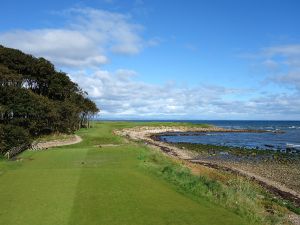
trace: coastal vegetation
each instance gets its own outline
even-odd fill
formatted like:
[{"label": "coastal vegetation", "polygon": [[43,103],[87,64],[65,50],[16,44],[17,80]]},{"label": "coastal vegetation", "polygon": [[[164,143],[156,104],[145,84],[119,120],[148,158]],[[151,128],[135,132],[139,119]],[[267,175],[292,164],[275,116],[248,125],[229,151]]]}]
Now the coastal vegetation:
[{"label": "coastal vegetation", "polygon": [[[194,159],[198,159],[204,161],[211,162],[222,166],[240,168],[241,170],[250,172],[283,184],[291,189],[300,193],[300,186],[299,182],[300,176],[300,157],[299,153],[283,153],[278,151],[266,150],[259,150],[242,148],[238,148],[226,146],[209,145],[192,143],[168,143],[171,145],[186,151],[191,151],[194,155]],[[296,210],[300,213],[300,208]]]},{"label": "coastal vegetation", "polygon": [[142,144],[127,141],[121,137],[113,134],[113,130],[137,125],[140,123],[120,122],[105,122],[96,124],[92,129],[81,129],[75,133],[81,136],[83,141],[75,145],[58,147],[43,151],[24,151],[13,161],[0,161],[0,220],[3,224],[25,225],[23,224],[42,225],[87,224],[150,224],[171,224],[175,225],[190,224],[195,224],[234,225],[248,224],[247,219],[222,206],[209,201],[204,198],[196,200],[191,196],[181,191],[173,184],[162,177],[155,174],[152,169],[148,169],[147,156],[148,147]]},{"label": "coastal vegetation", "polygon": [[242,217],[246,218],[249,224],[281,224],[283,221],[283,216],[287,211],[286,206],[282,206],[272,198],[270,194],[263,190],[263,188],[253,182],[249,179],[240,177],[232,174],[219,171],[217,172],[201,167],[194,167],[192,172],[190,168],[157,153],[151,153],[146,156],[145,165],[148,168],[154,173],[164,178],[176,186],[180,192],[190,195],[193,198],[200,201],[204,198],[205,199],[216,204],[224,206]]},{"label": "coastal vegetation", "polygon": [[210,156],[222,155],[230,157],[230,156],[241,157],[245,159],[261,160],[266,161],[274,161],[278,162],[287,163],[295,162],[300,160],[300,154],[296,153],[294,154],[284,153],[279,151],[269,150],[264,150],[252,149],[240,147],[234,147],[218,145],[206,144],[193,143],[181,142],[176,143],[170,143],[179,148],[184,149],[188,149],[203,155]]},{"label": "coastal vegetation", "polygon": [[285,204],[251,180],[231,173],[219,171],[199,165],[193,167],[175,158],[170,158],[164,155],[160,151],[153,149],[143,142],[137,141],[131,141],[114,134],[114,130],[140,126],[168,126],[168,123],[119,122],[98,122],[92,129],[81,129],[75,133],[81,136],[83,140],[80,144],[53,148],[46,151],[26,151],[22,153],[13,161],[0,161],[0,220],[5,224],[41,224],[61,224],[159,224],[238,224],[288,224],[286,217],[289,213]]},{"label": "coastal vegetation", "polygon": [[72,133],[83,126],[88,126],[88,121],[92,115],[98,112],[98,109],[93,101],[88,98],[86,93],[75,83],[71,81],[67,74],[61,71],[56,71],[52,63],[43,58],[38,58],[25,54],[18,50],[7,48],[0,46],[0,145],[0,154],[4,155],[6,152],[15,147],[22,146],[24,150],[29,146],[32,140],[42,135],[54,133]]},{"label": "coastal vegetation", "polygon": [[[147,129],[167,129],[173,128],[186,130],[195,129],[220,129],[204,124],[165,122],[95,122],[91,129],[89,121],[99,110],[95,104],[77,84],[71,81],[67,74],[61,71],[57,71],[52,63],[43,58],[38,58],[25,54],[18,50],[0,46],[0,219],[1,223],[9,225],[38,224],[51,225],[60,224],[175,224],[213,224],[218,225],[267,224],[288,224],[287,215],[292,211],[299,214],[299,208],[290,202],[276,197],[251,180],[229,172],[219,171],[199,165],[194,165],[175,157],[168,157],[160,151],[154,149],[144,140],[133,140],[119,136],[118,131],[128,128],[138,127],[138,133],[147,133]],[[255,149],[246,153],[245,149],[205,145],[200,145],[177,143],[176,147],[211,156],[226,152],[236,156],[256,157],[263,154]],[[286,161],[291,159],[274,153],[270,160]],[[57,147],[56,143],[70,144],[69,140],[75,138],[77,144]],[[32,148],[33,143],[44,143],[45,148]],[[298,188],[298,183],[292,183],[292,188]],[[14,152],[12,160],[5,160]]]},{"label": "coastal vegetation", "polygon": [[[253,184],[260,184],[266,191],[262,189],[262,193],[256,192],[255,196],[265,199],[270,199],[261,204],[254,203],[256,209],[262,214],[264,208],[268,208],[268,212],[273,212],[269,203],[271,202],[275,203],[274,206],[279,205],[292,211],[299,214],[299,196],[298,191],[299,184],[298,180],[299,174],[299,161],[295,160],[289,163],[281,164],[281,161],[272,160],[268,161],[263,157],[269,157],[267,151],[265,155],[261,154],[256,156],[252,154],[230,155],[223,151],[214,150],[216,146],[210,145],[207,153],[205,148],[199,151],[194,151],[188,148],[189,144],[180,147],[176,144],[168,144],[160,141],[160,135],[171,134],[175,132],[186,132],[190,130],[194,132],[207,132],[216,131],[216,127],[205,128],[197,127],[170,127],[160,126],[152,128],[148,126],[137,127],[128,129],[124,129],[117,133],[123,136],[159,149],[171,158],[175,159],[192,169],[190,175],[198,174],[198,170],[201,166],[201,175],[203,175],[203,171],[209,169],[213,169],[216,173],[208,179],[213,183],[217,181],[221,182],[226,191],[231,188],[228,182],[230,178],[229,174],[235,175],[241,181],[241,185],[247,185],[248,180],[251,188],[255,193],[255,187],[253,190]],[[172,181],[177,180],[176,187],[190,180],[180,180],[181,176],[180,168],[178,177],[173,178],[177,173],[172,165],[172,172],[168,173],[169,169],[166,170],[165,179]],[[248,215],[251,214],[251,207],[246,204],[238,204],[239,210],[245,206]],[[238,192],[233,194],[230,199],[240,195],[241,191],[246,193],[241,187]],[[188,184],[184,187],[192,187],[186,191],[194,191],[195,184],[190,185]],[[215,194],[217,197],[223,191],[217,188]],[[219,180],[220,176],[224,171],[228,174]],[[202,190],[197,194],[205,195],[206,192]],[[163,161],[159,156],[159,160],[155,159],[154,162]],[[234,204],[230,203],[227,207],[231,208]],[[214,189],[210,189],[209,193],[211,198],[211,193]],[[248,151],[245,149],[239,149],[239,151]],[[189,177],[184,174],[183,178]],[[269,190],[273,194],[268,194]],[[222,201],[222,205],[227,204]],[[196,190],[201,189],[197,186]],[[228,151],[231,148],[226,147]],[[298,216],[296,220],[300,221]],[[201,148],[202,144],[197,147]],[[271,216],[272,220],[275,217]],[[198,195],[194,193],[193,196]],[[251,215],[258,215],[256,213]],[[264,224],[268,224],[266,221]]]}]

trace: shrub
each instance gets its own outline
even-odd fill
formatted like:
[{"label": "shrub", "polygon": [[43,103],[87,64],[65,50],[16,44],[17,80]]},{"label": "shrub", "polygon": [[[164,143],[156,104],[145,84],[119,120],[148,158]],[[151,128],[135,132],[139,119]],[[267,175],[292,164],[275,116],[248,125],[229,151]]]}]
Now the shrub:
[{"label": "shrub", "polygon": [[0,125],[0,153],[3,154],[4,154],[12,148],[18,146],[25,144],[30,144],[31,142],[31,140],[29,132],[23,128],[18,126],[10,125]]}]

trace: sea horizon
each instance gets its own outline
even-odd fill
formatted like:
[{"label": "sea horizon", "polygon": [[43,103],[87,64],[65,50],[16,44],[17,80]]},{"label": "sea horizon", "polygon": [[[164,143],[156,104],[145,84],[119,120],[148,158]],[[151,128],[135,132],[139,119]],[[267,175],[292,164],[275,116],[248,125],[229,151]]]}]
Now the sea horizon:
[{"label": "sea horizon", "polygon": [[188,121],[186,122],[199,121],[262,121],[279,122],[300,122],[300,120],[286,120],[282,119],[278,120],[272,119],[274,120],[258,119],[252,119],[254,120],[248,119],[120,119],[103,119],[98,118],[94,119],[91,120],[95,121],[139,121],[144,122],[142,121],[165,122],[183,122]]}]

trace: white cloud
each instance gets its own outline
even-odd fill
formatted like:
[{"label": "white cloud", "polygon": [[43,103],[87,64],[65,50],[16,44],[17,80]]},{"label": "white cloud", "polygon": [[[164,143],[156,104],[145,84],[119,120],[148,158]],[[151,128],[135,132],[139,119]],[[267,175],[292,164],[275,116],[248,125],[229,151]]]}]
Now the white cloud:
[{"label": "white cloud", "polygon": [[155,37],[147,41],[146,46],[150,47],[154,47],[159,45],[160,43],[164,42],[164,39],[163,39],[159,37]]},{"label": "white cloud", "polygon": [[254,54],[247,54],[242,56],[252,60],[255,60],[258,65],[262,65],[267,71],[268,75],[266,79],[268,82],[272,82],[277,84],[281,86],[288,86],[292,88],[300,93],[300,44],[292,44],[288,45],[273,46],[261,49],[258,53]]},{"label": "white cloud", "polygon": [[[143,48],[157,45],[165,40],[157,37],[149,40],[143,40],[141,34],[144,28],[138,24],[133,23],[129,15],[88,8],[74,8],[60,13],[67,21],[65,27],[60,28],[25,30],[17,30],[0,33],[0,43],[6,46],[19,49],[37,56],[45,57],[60,67],[67,67],[72,73],[71,78],[83,88],[97,104],[106,118],[164,118],[170,119],[174,118],[195,119],[203,118],[228,119],[281,119],[283,115],[288,119],[300,119],[299,109],[300,105],[300,44],[275,46],[262,49],[256,56],[252,54],[247,56],[259,61],[259,65],[266,67],[270,75],[268,79],[280,85],[287,85],[295,88],[296,92],[272,94],[247,93],[247,90],[242,90],[211,85],[199,85],[193,88],[169,83],[162,85],[152,85],[138,80],[138,74],[134,71],[126,69],[120,69],[114,72],[100,70],[99,66],[109,62],[109,54],[125,54],[130,55],[139,53]],[[80,67],[95,72],[76,72]],[[196,46],[188,45],[184,47],[196,51]]]},{"label": "white cloud", "polygon": [[111,52],[119,54],[136,54],[141,51],[145,44],[140,35],[143,28],[139,25],[133,23],[128,15],[89,8],[74,8],[59,14],[68,20],[66,27],[62,28],[52,29],[17,30],[0,33],[0,43],[6,46],[19,49],[37,56],[45,57],[58,66],[75,67],[97,67],[108,62],[107,55]]},{"label": "white cloud", "polygon": [[185,44],[184,47],[188,50],[192,51],[193,52],[198,51],[198,47],[196,45],[189,43]]},{"label": "white cloud", "polygon": [[300,99],[295,95],[288,95],[284,94],[278,95],[268,95],[245,100],[229,100],[225,98],[234,95],[235,99],[246,91],[242,90],[210,85],[199,85],[193,88],[189,87],[183,87],[175,84],[153,85],[134,80],[136,75],[135,71],[119,70],[113,73],[107,71],[99,70],[89,75],[83,72],[71,76],[73,80],[81,85],[84,89],[89,91],[90,97],[98,104],[101,109],[101,115],[107,118],[151,118],[168,119],[172,118],[197,119],[202,118],[251,119],[263,118],[276,119],[280,118],[284,114],[288,118],[292,118],[299,117]]},{"label": "white cloud", "polygon": [[264,66],[269,70],[274,70],[278,69],[278,65],[279,66],[277,62],[275,60],[269,59],[267,59],[263,61],[262,64]]},{"label": "white cloud", "polygon": [[300,56],[300,44],[289,44],[291,45],[286,45],[274,46],[266,48],[263,49],[262,52],[264,54],[271,57],[278,55],[287,56],[287,57],[296,56]]},{"label": "white cloud", "polygon": [[270,48],[268,49],[269,57],[273,59],[277,62],[277,67],[279,68],[278,72],[273,73],[269,77],[270,80],[277,83],[281,85],[286,85],[292,87],[294,87],[300,94],[300,45],[290,45],[286,46],[283,46]]},{"label": "white cloud", "polygon": [[[300,91],[300,71],[293,71],[286,73],[287,74],[273,76],[272,79],[273,81],[284,85],[293,86]],[[299,97],[300,99],[300,96]]]}]

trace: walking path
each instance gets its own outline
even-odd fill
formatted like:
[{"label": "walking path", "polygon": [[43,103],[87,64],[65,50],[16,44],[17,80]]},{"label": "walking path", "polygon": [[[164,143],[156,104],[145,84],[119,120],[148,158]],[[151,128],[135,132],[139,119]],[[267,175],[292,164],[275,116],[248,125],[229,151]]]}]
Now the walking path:
[{"label": "walking path", "polygon": [[61,140],[55,140],[51,141],[41,142],[34,144],[33,150],[37,150],[46,149],[53,147],[63,146],[68,145],[76,144],[82,141],[81,137],[77,135],[75,135],[67,139]]}]

